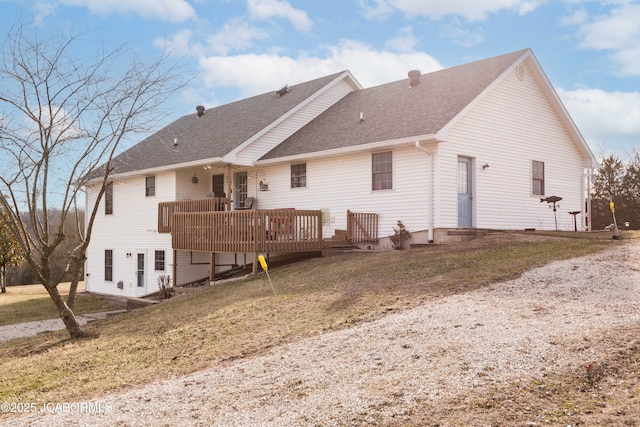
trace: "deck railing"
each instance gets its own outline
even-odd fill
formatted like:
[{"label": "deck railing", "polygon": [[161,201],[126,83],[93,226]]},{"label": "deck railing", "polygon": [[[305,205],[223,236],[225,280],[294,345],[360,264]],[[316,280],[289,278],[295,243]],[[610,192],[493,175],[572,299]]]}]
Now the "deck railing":
[{"label": "deck railing", "polygon": [[378,242],[378,214],[372,213],[358,213],[347,211],[347,238],[350,243],[367,242]]},{"label": "deck railing", "polygon": [[177,212],[198,212],[221,211],[229,211],[231,206],[231,199],[224,197],[208,197],[210,198],[165,202],[158,203],[158,233],[171,233],[171,219],[173,214]]},{"label": "deck railing", "polygon": [[210,252],[281,252],[322,251],[322,212],[311,210],[248,210],[242,211],[195,212],[174,212],[171,218],[172,246],[176,250],[184,250]]}]

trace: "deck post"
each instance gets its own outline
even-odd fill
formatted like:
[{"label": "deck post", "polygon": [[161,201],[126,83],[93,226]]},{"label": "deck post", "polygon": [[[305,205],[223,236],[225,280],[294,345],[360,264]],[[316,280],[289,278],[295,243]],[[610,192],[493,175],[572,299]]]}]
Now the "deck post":
[{"label": "deck post", "polygon": [[256,275],[258,270],[257,271],[258,258],[258,254],[256,251],[254,254],[254,258],[252,268],[252,275]]},{"label": "deck post", "polygon": [[214,282],[215,280],[215,252],[211,252],[210,261],[210,271],[209,280],[210,282]]},{"label": "deck post", "polygon": [[177,269],[178,265],[177,258],[177,250],[174,249],[173,252],[173,269],[172,276],[173,286],[177,286]]}]

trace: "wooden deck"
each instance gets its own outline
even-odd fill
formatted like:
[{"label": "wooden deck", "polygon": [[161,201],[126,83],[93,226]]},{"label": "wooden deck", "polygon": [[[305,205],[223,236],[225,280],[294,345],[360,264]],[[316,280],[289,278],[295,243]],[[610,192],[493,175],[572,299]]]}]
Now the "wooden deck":
[{"label": "wooden deck", "polygon": [[229,211],[231,207],[231,199],[222,197],[209,197],[209,198],[168,202],[162,202],[158,204],[158,225],[157,229],[159,233],[171,233],[171,218],[174,213],[183,212],[202,212],[225,211]]},{"label": "wooden deck", "polygon": [[238,211],[189,212],[174,212],[171,219],[172,248],[176,250],[211,252],[251,253],[264,252],[302,252],[323,251],[322,228],[322,211],[306,210],[240,210]]},{"label": "wooden deck", "polygon": [[[231,210],[230,198],[213,197],[209,198],[158,203],[158,233],[172,233],[172,246],[174,250],[194,251],[216,253],[224,252],[230,253],[310,252],[323,250],[322,212],[317,210],[280,209],[272,210]],[[349,244],[378,241],[378,215],[373,213],[355,213],[348,210],[346,240]]]}]

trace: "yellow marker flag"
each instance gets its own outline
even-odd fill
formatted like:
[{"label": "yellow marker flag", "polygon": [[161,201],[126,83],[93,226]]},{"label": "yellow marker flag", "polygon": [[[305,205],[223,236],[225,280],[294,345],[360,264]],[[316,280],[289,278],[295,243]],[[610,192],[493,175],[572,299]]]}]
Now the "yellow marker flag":
[{"label": "yellow marker flag", "polygon": [[615,206],[614,202],[610,202],[609,205],[610,209],[612,213],[615,213]]},{"label": "yellow marker flag", "polygon": [[263,255],[259,255],[258,258],[259,261],[261,266],[265,272],[268,271],[268,267],[265,259]]}]

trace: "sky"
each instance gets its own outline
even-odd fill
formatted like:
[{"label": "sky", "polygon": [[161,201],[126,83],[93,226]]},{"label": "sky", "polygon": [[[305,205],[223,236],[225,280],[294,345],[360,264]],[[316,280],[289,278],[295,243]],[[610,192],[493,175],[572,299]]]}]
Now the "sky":
[{"label": "sky", "polygon": [[171,100],[169,121],[194,112],[196,104],[212,107],[348,69],[365,88],[406,78],[408,70],[417,69],[425,73],[527,48],[531,49],[596,157],[615,155],[627,161],[640,147],[640,0],[591,1],[587,0],[42,0],[0,0],[0,32],[2,36],[18,21],[33,21],[41,32],[64,30],[77,32],[90,30],[88,36],[107,49],[124,43],[143,58],[153,59],[168,51],[190,74],[191,84]]}]

